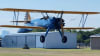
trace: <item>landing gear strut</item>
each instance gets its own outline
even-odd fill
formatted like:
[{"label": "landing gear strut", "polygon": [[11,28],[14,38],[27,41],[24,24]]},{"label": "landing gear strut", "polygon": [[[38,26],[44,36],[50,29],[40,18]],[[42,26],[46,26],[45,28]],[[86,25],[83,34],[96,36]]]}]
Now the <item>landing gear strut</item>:
[{"label": "landing gear strut", "polygon": [[45,42],[45,37],[46,36],[42,35],[40,37],[40,42],[43,43]]},{"label": "landing gear strut", "polygon": [[65,35],[62,39],[62,43],[66,43],[67,41],[67,37]]}]

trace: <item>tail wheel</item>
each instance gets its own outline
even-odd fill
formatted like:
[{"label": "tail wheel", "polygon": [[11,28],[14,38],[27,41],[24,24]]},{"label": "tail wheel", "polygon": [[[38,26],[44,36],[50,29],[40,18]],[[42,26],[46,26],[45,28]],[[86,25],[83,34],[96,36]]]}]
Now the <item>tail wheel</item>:
[{"label": "tail wheel", "polygon": [[45,42],[45,36],[41,35],[40,38],[40,42],[43,43]]},{"label": "tail wheel", "polygon": [[67,42],[67,37],[65,36],[62,38],[62,42],[65,43]]}]

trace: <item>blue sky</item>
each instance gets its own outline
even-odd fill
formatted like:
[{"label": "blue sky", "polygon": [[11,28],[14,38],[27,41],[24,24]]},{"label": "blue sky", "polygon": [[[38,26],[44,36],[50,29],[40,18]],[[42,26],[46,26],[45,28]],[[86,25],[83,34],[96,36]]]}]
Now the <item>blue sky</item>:
[{"label": "blue sky", "polygon": [[[49,10],[58,10],[73,11],[89,11],[96,12],[100,12],[100,0],[0,0],[0,8],[15,8],[30,9],[41,9],[46,10],[44,9]],[[64,15],[63,17],[65,21],[67,27],[71,27],[69,26],[73,27],[77,27],[80,19],[81,17],[81,15],[75,15],[77,14],[73,15]],[[86,26],[91,27],[96,27],[96,28],[100,27],[99,23],[100,25],[100,14],[96,15],[90,15],[88,18],[87,23],[86,21]],[[0,25],[5,24],[12,24],[10,23],[8,22],[12,20],[12,15],[14,15],[10,12],[6,12],[0,11]],[[38,19],[40,14],[38,15],[37,13],[36,15],[32,14],[35,15],[31,17],[36,18],[38,17]],[[23,18],[23,16],[20,16],[20,18]],[[15,28],[14,30],[16,30]]]},{"label": "blue sky", "polygon": [[0,7],[3,8],[8,8],[6,7],[11,8],[19,8],[32,9],[47,9],[51,10],[49,9],[60,10],[69,10],[82,11],[99,11],[100,9],[99,5],[100,5],[99,1],[100,2],[99,0],[0,0]]}]

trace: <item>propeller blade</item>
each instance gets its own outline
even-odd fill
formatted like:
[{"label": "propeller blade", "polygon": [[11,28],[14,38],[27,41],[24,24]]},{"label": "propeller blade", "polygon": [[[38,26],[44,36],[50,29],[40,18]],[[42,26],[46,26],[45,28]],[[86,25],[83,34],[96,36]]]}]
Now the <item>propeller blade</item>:
[{"label": "propeller blade", "polygon": [[62,33],[62,37],[64,37],[64,32],[63,26],[62,22],[63,24],[62,18],[63,14],[63,10],[60,17],[61,29]]}]

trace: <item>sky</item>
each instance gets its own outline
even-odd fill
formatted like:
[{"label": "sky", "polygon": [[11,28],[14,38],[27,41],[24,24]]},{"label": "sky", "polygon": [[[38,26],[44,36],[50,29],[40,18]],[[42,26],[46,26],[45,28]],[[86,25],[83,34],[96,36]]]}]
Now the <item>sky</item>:
[{"label": "sky", "polygon": [[[49,10],[56,10],[71,11],[85,11],[96,12],[100,12],[100,0],[0,0],[0,8],[13,8],[28,9],[34,9]],[[78,27],[81,16],[82,15],[72,14],[67,14],[63,16],[64,19],[66,24],[65,27]],[[87,21],[86,20],[86,25],[84,26],[88,27],[92,27],[99,28],[100,26],[100,14],[96,15],[89,15]],[[13,12],[8,12],[0,11],[0,25],[12,25],[12,23],[8,21],[12,21],[13,16]],[[10,28],[11,29],[7,28],[0,28],[0,35],[2,31],[3,30],[7,30],[12,32],[12,33],[17,31],[16,29]],[[41,14],[38,14],[34,13],[36,14],[31,14],[32,19],[33,18],[37,18],[41,17]],[[20,13],[20,17],[18,18],[23,19],[25,14],[26,13]],[[53,15],[51,14],[50,14],[51,16]]]}]

